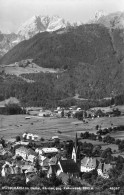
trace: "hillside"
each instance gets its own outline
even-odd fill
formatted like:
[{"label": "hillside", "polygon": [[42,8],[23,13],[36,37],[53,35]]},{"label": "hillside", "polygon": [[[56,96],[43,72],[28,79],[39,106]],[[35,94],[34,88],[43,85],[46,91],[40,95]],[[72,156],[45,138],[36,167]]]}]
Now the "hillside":
[{"label": "hillside", "polygon": [[[72,97],[78,93],[80,97],[88,99],[100,99],[106,97],[111,97],[113,93],[115,95],[123,93],[124,79],[123,80],[124,70],[124,46],[122,34],[123,34],[123,30],[119,29],[114,29],[111,31],[107,28],[98,24],[87,24],[74,28],[70,27],[66,32],[61,30],[54,32],[50,33],[48,32],[40,33],[36,35],[30,39],[22,42],[17,45],[0,59],[0,65],[9,64],[17,62],[26,59],[33,59],[33,62],[42,67],[47,68],[51,68],[63,70],[64,69],[65,71],[58,74],[56,72],[53,76],[51,75],[53,88],[50,88],[51,82],[48,78],[48,74],[26,74],[22,76],[28,79],[36,82],[31,85],[42,93],[40,86],[47,82],[47,86],[45,94],[49,94],[49,99],[51,98],[50,94],[52,89],[54,94],[54,98],[59,100],[65,98]],[[25,94],[29,97],[33,92],[30,85],[30,88],[28,83],[25,85],[31,89],[28,89],[29,94]],[[18,95],[19,86],[22,92],[21,83],[14,92],[15,96],[19,96]],[[38,94],[33,94],[33,101],[38,100],[40,103],[40,98],[38,99]],[[12,85],[10,89],[13,89]],[[61,95],[59,94],[61,90]],[[23,96],[25,93],[23,91]],[[42,79],[44,76],[44,80]]]},{"label": "hillside", "polygon": [[7,34],[3,34],[1,31],[0,34],[0,58],[6,53],[13,47],[18,44],[22,39],[23,41],[23,37],[19,35],[13,33]]},{"label": "hillside", "polygon": [[10,51],[0,59],[0,64],[8,64],[13,63],[20,60],[33,58],[34,62],[43,67],[62,68],[64,67],[65,69],[70,66],[77,64],[79,62],[83,63],[81,62],[98,65],[99,63],[104,64],[104,62],[118,64],[117,59],[114,53],[115,52],[111,40],[112,42],[108,29],[102,26],[94,24],[88,25],[83,25],[76,28],[71,28],[67,31],[61,34],[60,31],[58,31],[51,33],[46,32],[37,34],[32,38],[28,40],[22,42],[17,45]]}]

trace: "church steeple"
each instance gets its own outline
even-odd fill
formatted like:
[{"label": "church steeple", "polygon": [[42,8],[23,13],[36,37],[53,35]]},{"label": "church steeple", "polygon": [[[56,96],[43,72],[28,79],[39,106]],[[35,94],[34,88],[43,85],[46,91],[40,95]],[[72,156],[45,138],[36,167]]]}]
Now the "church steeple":
[{"label": "church steeple", "polygon": [[76,163],[77,161],[77,157],[78,143],[77,133],[76,131],[75,141],[72,153],[72,158]]},{"label": "church steeple", "polygon": [[75,149],[77,153],[78,142],[77,133],[76,131],[75,143]]}]

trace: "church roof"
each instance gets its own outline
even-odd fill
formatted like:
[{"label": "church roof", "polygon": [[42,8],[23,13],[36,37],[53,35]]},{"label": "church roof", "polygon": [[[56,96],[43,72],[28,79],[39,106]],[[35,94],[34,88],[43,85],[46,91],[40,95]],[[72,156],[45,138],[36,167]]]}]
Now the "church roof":
[{"label": "church roof", "polygon": [[69,159],[67,160],[60,160],[60,163],[64,173],[75,173],[79,172],[79,169],[77,165],[74,161],[75,160]]}]

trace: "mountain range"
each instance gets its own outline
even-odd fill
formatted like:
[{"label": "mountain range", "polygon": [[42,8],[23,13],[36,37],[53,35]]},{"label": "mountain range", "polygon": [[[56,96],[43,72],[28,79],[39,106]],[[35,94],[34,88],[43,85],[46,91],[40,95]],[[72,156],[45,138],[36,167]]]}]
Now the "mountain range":
[{"label": "mountain range", "polygon": [[[32,59],[32,62],[41,67],[61,70],[60,73],[50,74],[52,73],[47,74],[43,73],[27,74],[21,75],[26,79],[35,81],[32,83],[27,83],[21,80],[21,78],[3,78],[0,88],[0,96],[2,100],[6,93],[7,99],[10,95],[22,100],[28,105],[39,105],[47,105],[49,101],[52,106],[54,101],[59,101],[64,98],[72,98],[75,94],[79,94],[80,97],[88,99],[98,99],[114,96],[124,92],[124,36],[123,19],[124,13],[114,13],[116,14],[105,15],[99,15],[99,17],[95,17],[95,21],[91,21],[87,24],[77,25],[72,25],[64,26],[63,20],[59,23],[61,27],[52,32],[51,29],[46,21],[42,27],[47,23],[46,28],[42,33],[39,32],[35,35],[26,32],[27,40],[23,40],[4,55],[0,60],[0,64],[4,67],[4,64],[14,64],[23,60]],[[22,28],[18,32],[20,38],[24,36]],[[32,27],[32,32],[36,30],[35,26]],[[41,26],[39,25],[39,29],[41,30]],[[27,23],[23,26],[28,26]],[[32,36],[28,38],[29,34]]]},{"label": "mountain range", "polygon": [[[0,29],[0,57],[1,57],[17,44],[22,41],[25,40],[26,40],[32,37],[38,33],[45,32],[52,32],[61,29],[65,29],[69,27],[70,26],[78,26],[82,24],[82,22],[77,22],[71,23],[68,21],[66,21],[62,18],[58,16],[51,16],[53,17],[47,16],[36,15],[34,16],[22,24],[15,33],[4,33],[7,31],[3,30],[4,32]],[[107,15],[102,11],[98,11],[97,13],[96,11],[94,18],[93,18],[89,21],[86,23],[96,23],[101,24],[111,29],[114,28],[124,29],[124,13],[122,12],[113,13],[108,15]]]},{"label": "mountain range", "polygon": [[44,32],[46,31],[50,32],[55,31],[59,29],[65,28],[69,26],[74,26],[82,24],[79,22],[71,23],[66,21],[62,18],[58,16],[51,16],[53,17],[45,16],[36,15],[34,16],[28,20],[18,28],[18,30],[14,33],[2,33],[0,30],[0,57],[4,55],[6,53],[13,47],[20,42],[24,40],[26,40],[32,37],[38,33]]}]

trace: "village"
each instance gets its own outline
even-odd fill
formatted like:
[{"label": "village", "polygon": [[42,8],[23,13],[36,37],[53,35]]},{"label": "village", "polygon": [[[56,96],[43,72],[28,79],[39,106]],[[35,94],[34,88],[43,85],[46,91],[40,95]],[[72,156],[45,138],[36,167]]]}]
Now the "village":
[{"label": "village", "polygon": [[[8,141],[1,137],[0,144],[0,173],[1,181],[6,179],[20,176],[24,179],[12,184],[4,182],[2,184],[3,187],[7,185],[8,186],[36,186],[34,187],[40,186],[40,188],[51,186],[56,186],[54,187],[63,186],[79,186],[88,187],[94,190],[94,181],[100,178],[106,181],[112,178],[113,170],[117,169],[121,170],[119,166],[123,165],[124,161],[124,156],[123,152],[124,148],[124,144],[123,139],[116,139],[113,137],[111,137],[111,132],[124,131],[124,126],[120,125],[116,126],[112,124],[107,128],[103,128],[97,124],[94,130],[95,133],[87,131],[82,131],[80,134],[75,131],[74,134],[74,138],[70,136],[66,140],[61,137],[61,132],[55,135],[55,134],[49,138],[45,138],[40,134],[29,132],[25,132],[21,134],[16,134],[15,140]],[[102,117],[116,117],[124,114],[117,109],[113,109],[113,112],[105,113],[99,109],[96,111],[90,111],[84,112],[79,108],[71,107],[67,113],[63,108],[57,108],[54,113],[56,113],[56,117],[62,118],[66,118],[77,117],[77,121],[73,124],[78,125],[82,123],[88,124],[88,120],[93,120],[98,119]],[[50,117],[52,112],[44,111],[40,111],[38,115],[43,118]],[[32,116],[31,110],[28,110],[28,116],[27,114],[24,120],[29,121]],[[36,116],[36,112],[33,111],[33,115]],[[54,183],[49,183],[52,181]],[[55,117],[55,115],[51,117]]]}]

